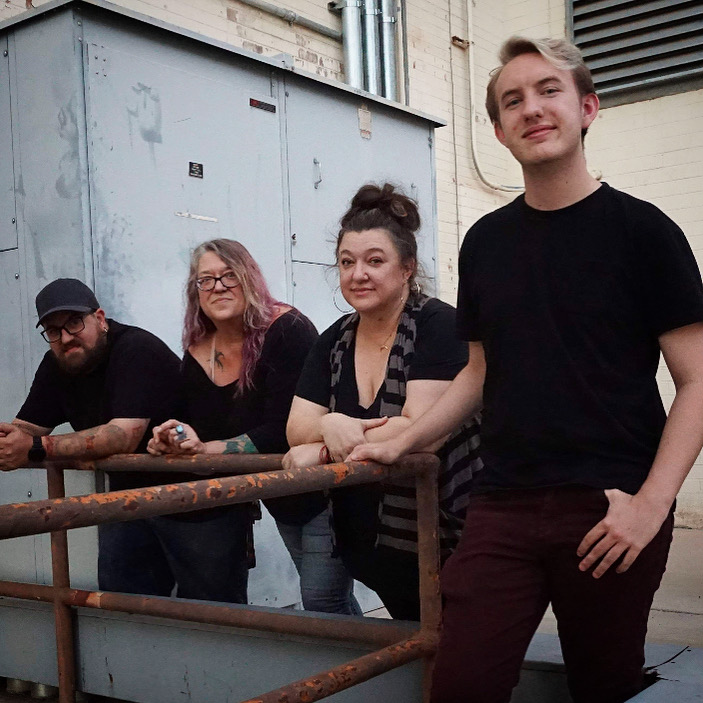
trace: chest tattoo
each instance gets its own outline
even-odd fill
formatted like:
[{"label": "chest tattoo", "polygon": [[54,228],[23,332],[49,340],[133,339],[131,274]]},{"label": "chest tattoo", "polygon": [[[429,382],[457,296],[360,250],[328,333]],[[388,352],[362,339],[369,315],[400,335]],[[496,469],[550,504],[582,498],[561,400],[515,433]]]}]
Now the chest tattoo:
[{"label": "chest tattoo", "polygon": [[214,356],[214,361],[217,366],[220,370],[224,370],[224,353],[215,349]]}]

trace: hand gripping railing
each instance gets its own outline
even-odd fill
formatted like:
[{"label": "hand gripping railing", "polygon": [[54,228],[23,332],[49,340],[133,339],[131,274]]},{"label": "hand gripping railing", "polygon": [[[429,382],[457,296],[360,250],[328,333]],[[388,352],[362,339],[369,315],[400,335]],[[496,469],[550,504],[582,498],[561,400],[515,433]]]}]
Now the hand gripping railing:
[{"label": "hand gripping railing", "polygon": [[[416,659],[424,659],[423,699],[428,702],[431,669],[441,620],[439,589],[438,510],[436,473],[438,462],[434,455],[417,453],[390,467],[370,462],[341,463],[286,471],[281,469],[281,455],[171,456],[120,455],[92,462],[55,461],[36,464],[35,468],[46,469],[49,499],[0,506],[0,539],[51,532],[53,586],[0,581],[0,596],[53,602],[56,628],[59,703],[75,703],[76,675],[72,608],[79,606],[219,625],[371,644],[382,649],[249,700],[245,703],[310,702],[321,699]],[[81,590],[70,588],[67,529],[191,511],[325,489],[383,481],[392,478],[415,476],[418,508],[418,541],[421,617],[420,629],[408,638],[404,628],[376,624],[372,618],[340,621],[313,617],[301,618],[286,612],[278,613],[107,592]],[[74,497],[65,497],[63,469],[118,471],[185,472],[212,477],[197,481]]]}]

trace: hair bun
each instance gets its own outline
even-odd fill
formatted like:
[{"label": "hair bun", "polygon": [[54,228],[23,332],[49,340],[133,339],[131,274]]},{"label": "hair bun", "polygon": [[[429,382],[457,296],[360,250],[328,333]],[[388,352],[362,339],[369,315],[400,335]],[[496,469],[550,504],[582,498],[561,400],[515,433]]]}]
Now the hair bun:
[{"label": "hair bun", "polygon": [[358,213],[373,210],[379,210],[400,221],[402,226],[416,232],[420,225],[420,219],[416,203],[404,194],[397,192],[392,184],[386,183],[381,187],[374,184],[368,184],[361,187],[352,200],[350,212]]}]

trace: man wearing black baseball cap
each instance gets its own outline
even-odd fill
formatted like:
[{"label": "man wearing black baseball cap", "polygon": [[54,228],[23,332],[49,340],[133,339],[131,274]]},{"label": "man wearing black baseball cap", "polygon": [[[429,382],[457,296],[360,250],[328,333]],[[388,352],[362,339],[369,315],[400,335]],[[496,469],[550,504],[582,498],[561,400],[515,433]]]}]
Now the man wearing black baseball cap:
[{"label": "man wearing black baseball cap", "polygon": [[[0,470],[10,470],[46,459],[96,459],[119,453],[144,452],[153,426],[179,414],[179,359],[162,341],[147,331],[108,319],[91,289],[78,279],[62,278],[49,283],[36,297],[38,326],[49,348],[38,368],[27,399],[11,424],[0,422]],[[138,593],[155,593],[154,587],[142,579],[143,565],[135,565],[132,556],[135,549],[127,534],[130,523],[117,523],[100,529],[99,581],[101,589]],[[110,490],[156,485],[165,481],[165,475],[135,472],[110,475]],[[63,434],[51,434],[54,428],[67,421],[75,431]]]}]

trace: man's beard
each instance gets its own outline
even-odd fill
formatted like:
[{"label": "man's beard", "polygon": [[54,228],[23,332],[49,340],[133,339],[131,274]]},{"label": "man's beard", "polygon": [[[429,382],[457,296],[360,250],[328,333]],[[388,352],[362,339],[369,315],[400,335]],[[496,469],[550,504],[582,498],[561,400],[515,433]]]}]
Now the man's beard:
[{"label": "man's beard", "polygon": [[91,349],[85,349],[83,346],[83,355],[80,360],[72,361],[69,357],[63,356],[56,356],[57,363],[63,373],[74,376],[90,374],[107,356],[108,346],[107,334],[102,334],[97,340],[95,346]]}]

